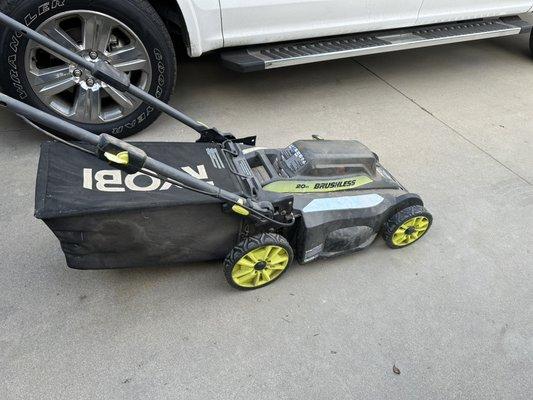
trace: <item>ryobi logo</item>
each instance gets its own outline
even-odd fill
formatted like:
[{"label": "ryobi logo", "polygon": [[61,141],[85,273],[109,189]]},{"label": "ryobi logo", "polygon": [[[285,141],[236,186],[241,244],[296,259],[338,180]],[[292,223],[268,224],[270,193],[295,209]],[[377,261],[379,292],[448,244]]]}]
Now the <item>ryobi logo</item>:
[{"label": "ryobi logo", "polygon": [[[83,169],[83,188],[89,190],[95,190],[103,192],[123,192],[127,191],[142,192],[165,191],[177,186],[151,176],[141,173],[127,175],[119,170],[100,170],[96,172],[89,168]],[[181,167],[182,170],[193,177],[202,180],[208,180],[209,178],[206,169],[204,165],[197,165],[196,170],[191,167]],[[214,184],[212,181],[208,181],[207,184]]]}]

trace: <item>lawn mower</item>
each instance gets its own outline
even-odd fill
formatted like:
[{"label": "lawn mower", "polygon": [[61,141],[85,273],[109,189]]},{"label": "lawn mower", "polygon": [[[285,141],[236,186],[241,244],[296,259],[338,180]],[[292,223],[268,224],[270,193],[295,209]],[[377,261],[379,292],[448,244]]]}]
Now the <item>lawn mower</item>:
[{"label": "lawn mower", "polygon": [[0,22],[72,63],[72,69],[80,77],[98,85],[109,85],[120,91],[137,97],[154,108],[164,112],[198,132],[201,136],[196,143],[128,143],[107,134],[96,135],[62,119],[0,93],[0,104],[24,118],[56,140],[42,144],[36,187],[36,217],[43,220],[59,239],[69,267],[79,269],[96,269],[138,267],[224,259],[224,275],[231,286],[245,290],[263,287],[279,279],[295,259],[303,264],[322,258],[332,257],[365,249],[381,234],[388,246],[394,249],[404,248],[416,242],[426,234],[432,223],[432,217],[419,196],[408,192],[380,163],[377,155],[357,141],[324,140],[316,136],[310,140],[300,140],[282,149],[257,148],[255,136],[239,139],[202,124],[130,84],[128,76],[105,62],[74,53],[0,12]]}]

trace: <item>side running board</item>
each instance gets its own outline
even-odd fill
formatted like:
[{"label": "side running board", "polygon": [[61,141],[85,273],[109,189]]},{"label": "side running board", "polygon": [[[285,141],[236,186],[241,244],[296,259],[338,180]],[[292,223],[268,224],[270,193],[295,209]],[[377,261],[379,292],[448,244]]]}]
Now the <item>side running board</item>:
[{"label": "side running board", "polygon": [[513,35],[531,32],[532,25],[518,17],[486,19],[415,27],[409,29],[393,30],[338,36],[288,43],[274,44],[228,51],[221,56],[224,65],[231,69],[241,72],[248,72],[337,59],[439,45]]}]

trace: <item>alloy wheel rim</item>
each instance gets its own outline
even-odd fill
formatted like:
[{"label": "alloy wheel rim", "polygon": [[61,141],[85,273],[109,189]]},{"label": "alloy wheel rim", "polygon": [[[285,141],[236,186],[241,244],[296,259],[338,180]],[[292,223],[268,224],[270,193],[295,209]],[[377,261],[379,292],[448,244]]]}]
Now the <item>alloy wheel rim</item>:
[{"label": "alloy wheel rim", "polygon": [[413,243],[418,240],[426,233],[429,228],[430,222],[428,218],[424,216],[419,216],[410,219],[404,223],[399,227],[397,229],[393,235],[392,241],[395,246],[401,247],[406,246]]},{"label": "alloy wheel rim", "polygon": [[242,287],[250,288],[263,286],[276,279],[280,276],[287,267],[290,259],[287,250],[282,247],[271,245],[252,250],[242,257],[235,265],[232,271],[232,278],[236,284]]},{"label": "alloy wheel rim", "polygon": [[[90,72],[76,65],[33,41],[29,41],[25,54],[25,62],[26,76],[33,91],[44,104],[62,116],[76,122],[91,124],[100,124],[112,122],[128,116],[143,103],[126,93],[122,93],[92,76]],[[146,91],[150,89],[152,69],[147,50],[136,34],[122,22],[105,14],[86,10],[78,10],[65,12],[54,16],[45,21],[36,30],[91,62],[104,61],[129,75],[131,83]]]}]

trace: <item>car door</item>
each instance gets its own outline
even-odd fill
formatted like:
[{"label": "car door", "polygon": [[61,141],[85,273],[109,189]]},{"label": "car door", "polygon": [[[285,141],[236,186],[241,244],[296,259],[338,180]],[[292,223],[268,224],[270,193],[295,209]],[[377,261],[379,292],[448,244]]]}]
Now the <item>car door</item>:
[{"label": "car door", "polygon": [[220,0],[224,41],[225,47],[316,37],[407,26],[415,24],[423,0],[404,0],[400,1],[386,0]]},{"label": "car door", "polygon": [[529,11],[533,5],[533,0],[425,0],[420,11],[419,23],[427,24],[457,20],[492,17],[497,16],[518,14]]}]

